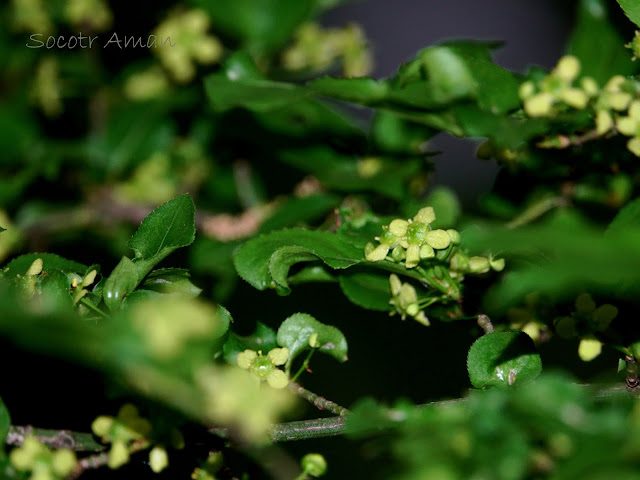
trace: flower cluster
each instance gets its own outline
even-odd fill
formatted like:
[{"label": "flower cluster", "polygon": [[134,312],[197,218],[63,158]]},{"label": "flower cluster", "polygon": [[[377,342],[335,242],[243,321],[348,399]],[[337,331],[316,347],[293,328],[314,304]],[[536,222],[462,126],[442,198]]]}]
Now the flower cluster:
[{"label": "flower cluster", "polygon": [[436,219],[433,207],[424,207],[411,219],[407,220],[401,219],[395,219],[387,226],[383,226],[383,234],[375,239],[380,243],[375,247],[369,243],[365,249],[366,259],[372,262],[376,262],[384,260],[390,252],[393,260],[398,261],[404,260],[406,268],[416,267],[422,259],[430,259],[436,256],[436,250],[445,250],[452,244],[459,244],[461,235],[455,230],[432,229],[430,225]]},{"label": "flower cluster", "polygon": [[292,71],[303,71],[307,70],[316,71],[325,70],[338,60],[342,60],[343,73],[345,77],[361,77],[366,75],[371,71],[372,61],[365,37],[361,29],[356,25],[349,25],[340,29],[323,29],[316,23],[307,23],[296,32],[294,43],[283,54],[282,61],[285,68]]},{"label": "flower cluster", "polygon": [[[173,14],[158,26],[153,34],[160,38],[160,42],[165,42],[163,46],[152,51],[158,55],[162,64],[171,74],[178,83],[187,83],[194,78],[196,71],[195,62],[206,65],[216,63],[221,58],[223,47],[219,40],[215,37],[207,33],[209,26],[209,18],[203,10],[189,10],[189,11]],[[167,43],[170,39],[171,44]]]},{"label": "flower cluster", "polygon": [[581,67],[578,59],[573,56],[564,56],[559,61],[556,67],[546,76],[536,84],[532,81],[525,81],[520,87],[519,94],[524,103],[524,111],[531,117],[542,117],[555,115],[558,107],[567,106],[577,109],[585,109],[590,97],[597,93],[597,85],[591,77],[583,77],[578,87],[576,83]]},{"label": "flower cluster", "polygon": [[555,330],[560,337],[569,338],[580,336],[581,340],[578,351],[580,358],[584,361],[589,361],[597,357],[601,353],[602,342],[595,337],[595,333],[607,330],[612,321],[617,317],[618,309],[614,306],[610,304],[604,304],[598,307],[591,296],[585,292],[575,299],[575,310],[571,315],[558,318],[554,321]]},{"label": "flower cluster", "polygon": [[71,474],[77,465],[77,460],[75,454],[72,450],[64,448],[54,451],[49,450],[49,448],[34,437],[29,436],[25,438],[22,446],[11,451],[10,456],[11,464],[17,469],[23,471],[31,472],[30,480],[62,480]]},{"label": "flower cluster", "polygon": [[[581,67],[579,60],[572,56],[563,56],[552,72],[537,82],[530,80],[522,83],[519,93],[524,105],[525,113],[531,117],[551,117],[568,108],[583,109],[590,105],[594,111],[596,134],[602,136],[612,131],[616,131],[630,138],[627,144],[628,151],[640,157],[640,100],[636,99],[639,88],[638,82],[619,75],[612,76],[601,89],[593,78],[584,75],[578,80]],[[640,47],[640,34],[636,33],[636,36],[629,46],[636,52]]]},{"label": "flower cluster", "polygon": [[247,370],[261,381],[266,381],[272,387],[278,389],[287,387],[289,380],[285,372],[274,367],[284,365],[289,357],[289,352],[287,348],[276,348],[269,351],[266,356],[262,355],[262,351],[256,351],[248,349],[242,352],[237,355],[237,364],[242,368]]},{"label": "flower cluster", "polygon": [[[151,432],[151,425],[149,421],[139,416],[137,408],[131,404],[126,404],[120,409],[116,418],[109,416],[99,416],[93,422],[91,427],[94,434],[99,437],[106,443],[111,443],[111,447],[109,453],[108,466],[114,470],[129,462],[131,444],[135,441],[143,441],[148,437]],[[154,461],[154,465],[157,464],[157,457]]]},{"label": "flower cluster", "polygon": [[404,321],[408,315],[420,323],[426,326],[430,325],[429,321],[421,307],[415,288],[408,283],[402,283],[397,275],[393,274],[389,277],[392,299],[388,302],[395,307],[395,311],[391,312],[391,316],[398,312]]},{"label": "flower cluster", "polygon": [[107,3],[103,0],[67,0],[65,11],[65,15],[67,19],[72,25],[89,27],[94,31],[103,31],[107,29],[111,26],[113,19],[112,13]]}]

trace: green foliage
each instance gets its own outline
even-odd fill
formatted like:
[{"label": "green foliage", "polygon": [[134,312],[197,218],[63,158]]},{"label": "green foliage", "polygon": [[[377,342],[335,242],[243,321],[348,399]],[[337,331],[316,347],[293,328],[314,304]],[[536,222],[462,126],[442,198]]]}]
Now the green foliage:
[{"label": "green foliage", "polygon": [[514,386],[529,382],[539,375],[542,369],[541,359],[537,353],[531,339],[526,333],[517,332],[495,332],[484,335],[474,342],[469,351],[467,365],[470,380],[474,387],[478,388]]},{"label": "green foliage", "polygon": [[[356,25],[324,28],[319,15],[342,0],[161,1],[140,23],[148,38],[170,37],[175,45],[107,54],[106,49],[25,48],[25,39],[36,31],[45,36],[81,31],[102,37],[128,26],[118,2],[15,0],[0,7],[0,152],[0,332],[6,372],[0,405],[0,478],[53,480],[79,476],[102,465],[144,478],[135,463],[159,478],[309,478],[329,472],[334,478],[447,479],[637,478],[639,410],[632,395],[637,389],[640,331],[636,324],[640,263],[640,183],[636,170],[640,149],[640,34],[627,38],[629,25],[617,25],[613,5],[601,0],[579,0],[567,52],[550,72],[536,66],[521,74],[502,68],[492,57],[499,43],[456,39],[425,47],[387,79],[367,77],[372,61],[364,32]],[[500,174],[476,210],[446,186],[432,188],[431,138],[442,132],[481,141],[476,156],[496,160]],[[295,453],[303,470],[268,442],[342,434],[361,443],[317,453]],[[41,409],[61,431],[22,428],[11,421],[32,422],[32,397],[47,399]],[[296,396],[337,417],[315,419],[295,405]],[[388,408],[363,395],[390,398],[400,390],[411,398]],[[640,26],[640,12],[634,2],[617,1],[632,22]],[[590,382],[542,372],[543,362]],[[87,418],[96,419],[79,432],[65,430]],[[460,354],[469,344],[466,379]],[[335,392],[331,401],[306,387]],[[36,358],[35,370],[14,368]],[[81,413],[64,399],[77,395]],[[356,399],[352,412],[337,404]],[[461,399],[442,400],[469,388]],[[599,383],[609,373],[617,384]],[[318,351],[339,361],[326,363]],[[419,405],[427,395],[436,405]]]},{"label": "green foliage", "polygon": [[285,319],[278,329],[277,336],[277,342],[280,346],[287,347],[290,353],[286,366],[288,371],[294,359],[304,351],[310,349],[314,349],[332,356],[341,362],[347,361],[347,342],[343,334],[337,328],[323,324],[310,315],[302,313],[296,313]]}]

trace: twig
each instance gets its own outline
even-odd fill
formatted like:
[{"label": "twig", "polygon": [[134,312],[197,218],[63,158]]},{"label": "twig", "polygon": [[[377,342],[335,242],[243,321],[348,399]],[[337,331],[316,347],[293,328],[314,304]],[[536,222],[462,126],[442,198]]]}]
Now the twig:
[{"label": "twig", "polygon": [[639,388],[640,384],[640,379],[638,375],[638,365],[636,359],[631,355],[626,355],[625,357],[627,374],[626,381],[626,385],[629,390],[635,392]]},{"label": "twig", "polygon": [[335,403],[306,389],[297,383],[291,382],[288,387],[295,393],[312,404],[320,410],[327,410],[337,415],[343,416],[349,413],[349,410]]},{"label": "twig", "polygon": [[597,129],[592,129],[580,135],[559,135],[551,137],[547,137],[535,145],[540,148],[557,149],[564,149],[573,146],[580,146],[589,141],[602,137],[602,135],[598,134]]},{"label": "twig", "polygon": [[106,447],[95,440],[92,434],[88,433],[76,432],[68,430],[37,429],[30,426],[11,426],[6,439],[7,445],[21,446],[26,436],[33,436],[44,444],[54,448],[67,448],[78,452],[87,451],[103,451]]}]

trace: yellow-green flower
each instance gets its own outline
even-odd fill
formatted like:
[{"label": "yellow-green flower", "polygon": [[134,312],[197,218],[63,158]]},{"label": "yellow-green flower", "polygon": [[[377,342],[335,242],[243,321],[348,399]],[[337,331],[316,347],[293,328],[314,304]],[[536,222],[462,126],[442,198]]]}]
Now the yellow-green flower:
[{"label": "yellow-green flower", "polygon": [[627,148],[637,156],[640,156],[640,100],[636,100],[631,103],[628,112],[628,116],[618,118],[616,122],[616,127],[619,132],[627,136],[632,137],[627,143]]},{"label": "yellow-green flower", "polygon": [[278,389],[288,386],[289,380],[285,372],[274,367],[280,366],[285,364],[289,356],[289,352],[287,348],[276,348],[269,351],[267,355],[263,356],[261,351],[256,351],[248,349],[242,352],[237,355],[237,363],[241,368],[246,369],[262,381],[266,381],[272,387]]},{"label": "yellow-green flower", "polygon": [[415,288],[408,283],[402,283],[397,275],[393,274],[389,277],[390,283],[390,288],[392,297],[389,303],[395,307],[395,310],[389,314],[393,315],[398,312],[404,321],[408,315],[420,323],[426,326],[430,325],[429,319],[426,316],[420,305]]},{"label": "yellow-green flower", "polygon": [[222,45],[218,39],[207,32],[210,22],[206,12],[197,9],[174,14],[161,23],[153,33],[159,38],[158,42],[163,45],[153,50],[162,64],[171,74],[178,83],[187,83],[195,77],[197,63],[208,65],[215,63],[221,58],[223,51]]},{"label": "yellow-green flower", "polygon": [[594,80],[587,77],[581,81],[580,87],[574,85],[581,68],[580,61],[574,56],[568,55],[561,58],[555,68],[536,85],[530,81],[524,82],[519,89],[519,95],[524,104],[524,109],[529,117],[543,117],[555,114],[555,105],[566,105],[576,109],[584,109],[590,99],[594,94],[594,85],[597,92],[597,85]]},{"label": "yellow-green flower", "polygon": [[93,422],[91,427],[94,434],[102,439],[102,441],[111,443],[111,448],[109,452],[108,466],[113,469],[117,469],[129,461],[129,446],[131,442],[147,438],[151,431],[151,425],[149,421],[139,416],[138,410],[133,404],[125,404],[119,411],[116,418],[109,416],[99,416]]},{"label": "yellow-green flower", "polygon": [[54,451],[49,450],[49,448],[34,437],[28,436],[25,439],[21,447],[13,449],[10,455],[11,464],[18,470],[31,472],[30,480],[62,480],[72,473],[78,463],[74,452],[68,449],[61,449]]},{"label": "yellow-green flower", "polygon": [[459,241],[459,235],[453,230],[432,230],[430,224],[436,219],[433,207],[424,207],[410,220],[395,219],[387,226],[383,226],[383,234],[375,239],[381,244],[376,247],[365,250],[366,259],[373,262],[384,260],[393,248],[392,257],[397,261],[404,259],[406,268],[416,267],[422,259],[435,257],[434,249],[446,249],[452,241],[452,234],[456,241]]}]

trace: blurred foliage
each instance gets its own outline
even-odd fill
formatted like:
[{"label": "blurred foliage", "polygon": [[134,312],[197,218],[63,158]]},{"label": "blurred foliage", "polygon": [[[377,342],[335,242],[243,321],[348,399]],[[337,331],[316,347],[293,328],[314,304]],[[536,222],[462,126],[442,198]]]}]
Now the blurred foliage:
[{"label": "blurred foliage", "polygon": [[[105,0],[11,0],[0,7],[0,296],[0,334],[8,373],[34,353],[52,360],[54,390],[63,388],[65,378],[98,378],[104,391],[85,391],[93,420],[77,438],[99,437],[105,448],[51,442],[51,433],[29,436],[10,420],[33,415],[19,388],[6,387],[13,401],[0,404],[1,478],[48,480],[90,475],[102,464],[141,478],[148,474],[200,479],[253,478],[302,479],[325,474],[349,478],[320,454],[305,452],[300,466],[269,440],[308,438],[343,432],[362,443],[362,456],[348,454],[351,464],[391,455],[394,462],[375,472],[380,478],[445,479],[636,478],[639,457],[637,401],[620,386],[580,387],[570,375],[540,374],[553,350],[566,371],[579,370],[572,361],[601,361],[625,374],[628,389],[637,389],[640,331],[632,320],[638,312],[640,221],[638,161],[640,146],[640,34],[628,39],[630,27],[616,22],[618,5],[602,0],[579,0],[567,53],[550,72],[534,66],[522,74],[510,72],[492,60],[499,43],[456,40],[425,47],[388,79],[366,77],[373,63],[365,32],[355,24],[325,29],[321,14],[341,0],[262,0],[158,2],[135,22],[122,4]],[[324,353],[344,364],[353,352],[374,351],[407,384],[420,383],[422,371],[455,364],[453,344],[438,344],[439,365],[423,364],[424,351],[414,352],[410,328],[422,328],[425,336],[454,328],[465,347],[468,377],[456,389],[475,388],[461,399],[423,406],[400,400],[392,409],[365,398],[350,412],[306,388],[311,368],[323,370]],[[501,173],[475,210],[462,208],[453,190],[431,187],[430,139],[439,132],[480,140],[476,156],[497,161]],[[296,394],[318,408],[347,416],[300,423],[276,423],[302,416]],[[338,299],[317,298],[316,287],[370,311],[362,319],[337,311]],[[396,331],[390,322],[378,339],[375,313],[413,320]],[[305,289],[332,314],[323,317],[306,313]],[[347,385],[348,365],[332,363],[330,383]],[[640,13],[632,1],[617,3],[635,25],[640,25]],[[357,373],[384,384],[378,364]],[[368,122],[354,106],[372,111]],[[74,411],[54,416],[74,420]]]}]

